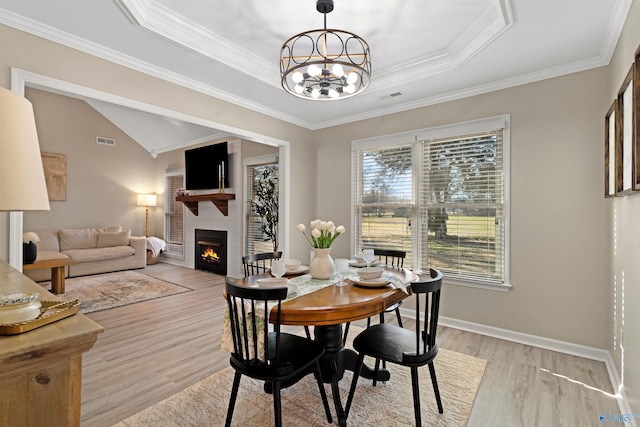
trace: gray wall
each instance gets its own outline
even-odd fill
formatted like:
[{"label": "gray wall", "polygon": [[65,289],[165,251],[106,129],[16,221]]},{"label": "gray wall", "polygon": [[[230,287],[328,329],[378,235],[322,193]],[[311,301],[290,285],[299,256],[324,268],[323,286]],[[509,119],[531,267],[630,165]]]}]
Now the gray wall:
[{"label": "gray wall", "polygon": [[[624,391],[635,414],[640,412],[640,330],[640,313],[637,309],[637,305],[640,300],[640,264],[638,260],[640,253],[640,193],[625,197],[608,200],[607,207],[610,212],[610,222],[601,225],[612,237],[609,248],[609,261],[612,267],[607,278],[601,285],[608,290],[610,295],[615,295],[615,312],[610,304],[611,321],[609,325],[611,333],[607,348],[613,351],[618,372],[623,373]],[[624,78],[633,62],[634,53],[640,44],[640,5],[637,1],[633,3],[609,69],[607,104],[602,106],[602,118],[615,98]]]},{"label": "gray wall", "polygon": [[[291,204],[291,253],[306,254],[309,246],[294,231],[295,224],[319,217],[347,225],[348,233],[336,243],[334,251],[337,256],[350,254],[350,144],[352,140],[507,113],[511,115],[511,277],[512,291],[504,293],[447,285],[443,298],[443,315],[497,327],[605,349],[612,350],[620,373],[624,364],[624,389],[637,413],[640,408],[640,359],[639,318],[631,303],[640,300],[640,277],[637,214],[640,209],[640,195],[607,201],[603,197],[603,155],[604,115],[632,60],[632,53],[640,42],[640,26],[630,24],[640,20],[640,7],[635,1],[611,66],[461,100],[313,132],[180,87],[13,29],[0,25],[0,39],[12,41],[0,45],[0,85],[10,88],[10,70],[13,66],[224,124],[290,142],[292,154],[290,193],[296,195]],[[624,284],[626,305],[625,320],[613,315],[613,287]],[[0,213],[0,257],[7,259],[8,215]],[[156,180],[160,180],[165,165],[157,165]],[[624,363],[620,347],[621,342],[625,347]],[[621,308],[622,298],[618,293],[617,307]],[[323,172],[329,164],[332,173]]]},{"label": "gray wall", "polygon": [[[24,230],[93,227],[122,225],[123,229],[132,231],[132,235],[145,235],[145,208],[137,206],[137,193],[155,193],[154,160],[149,153],[84,101],[27,87],[26,96],[33,104],[41,151],[66,155],[67,196],[65,201],[50,201],[51,211],[33,211],[24,213]],[[96,144],[96,136],[116,139],[115,147]],[[150,228],[155,231],[158,221],[150,221]],[[150,208],[151,212],[159,208]]]},{"label": "gray wall", "polygon": [[[609,232],[605,225],[609,219],[608,203],[602,196],[603,143],[602,138],[603,106],[608,105],[606,68],[584,72],[372,120],[316,131],[316,142],[319,164],[338,162],[329,174],[318,178],[325,183],[317,188],[317,203],[320,216],[341,223],[349,223],[350,183],[350,140],[506,114],[511,114],[511,213],[510,265],[512,290],[507,293],[453,285],[446,286],[443,296],[441,315],[509,330],[600,348],[608,348],[611,317],[608,308],[610,293],[605,284],[609,274],[608,252]],[[347,255],[350,245],[348,239],[343,239],[335,249]],[[333,198],[334,203],[322,203]]]}]

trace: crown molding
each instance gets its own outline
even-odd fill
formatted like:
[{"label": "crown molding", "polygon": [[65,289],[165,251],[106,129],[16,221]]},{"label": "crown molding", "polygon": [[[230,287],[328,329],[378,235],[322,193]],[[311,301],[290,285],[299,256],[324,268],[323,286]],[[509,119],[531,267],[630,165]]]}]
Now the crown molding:
[{"label": "crown molding", "polygon": [[0,8],[0,23],[42,38],[80,51],[131,69],[166,81],[219,99],[280,120],[309,129],[311,129],[312,123],[232,94],[181,75],[156,66],[89,41],[79,38],[67,33]]}]

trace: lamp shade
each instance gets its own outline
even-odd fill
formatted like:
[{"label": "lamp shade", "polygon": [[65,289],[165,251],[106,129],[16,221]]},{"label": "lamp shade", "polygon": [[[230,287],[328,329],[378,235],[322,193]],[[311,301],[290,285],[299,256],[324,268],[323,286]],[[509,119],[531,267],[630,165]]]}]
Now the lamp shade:
[{"label": "lamp shade", "polygon": [[137,204],[140,206],[145,206],[149,207],[156,206],[157,202],[157,196],[154,194],[140,194],[138,195]]},{"label": "lamp shade", "polygon": [[40,152],[32,104],[26,99],[4,88],[0,88],[0,211],[50,210],[42,160]]}]

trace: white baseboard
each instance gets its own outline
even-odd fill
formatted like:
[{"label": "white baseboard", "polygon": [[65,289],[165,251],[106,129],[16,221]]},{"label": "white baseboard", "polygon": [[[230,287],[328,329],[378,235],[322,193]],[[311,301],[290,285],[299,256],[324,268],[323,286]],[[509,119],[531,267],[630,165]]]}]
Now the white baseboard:
[{"label": "white baseboard", "polygon": [[[621,414],[633,414],[625,394],[611,353],[607,350],[590,347],[509,330],[462,320],[440,316],[439,321],[440,325],[496,338],[572,355],[603,362],[607,370]],[[414,318],[415,311],[401,308],[402,317]],[[624,424],[637,427],[635,417],[631,416],[629,421]]]}]

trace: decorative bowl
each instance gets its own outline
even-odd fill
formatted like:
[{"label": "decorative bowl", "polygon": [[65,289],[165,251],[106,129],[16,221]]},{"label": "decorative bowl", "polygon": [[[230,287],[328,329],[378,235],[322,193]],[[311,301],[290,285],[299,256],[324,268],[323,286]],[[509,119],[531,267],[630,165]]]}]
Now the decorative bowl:
[{"label": "decorative bowl", "polygon": [[286,272],[287,271],[292,271],[298,269],[300,266],[301,262],[300,260],[292,259],[284,259]]},{"label": "decorative bowl", "polygon": [[381,277],[384,270],[380,267],[370,267],[366,268],[362,268],[358,270],[358,275],[361,279],[366,280],[375,279]]},{"label": "decorative bowl", "polygon": [[40,310],[41,304],[38,298],[38,293],[30,293],[26,294],[22,294],[0,295],[0,324],[12,324],[19,323],[34,319],[40,315]]}]

